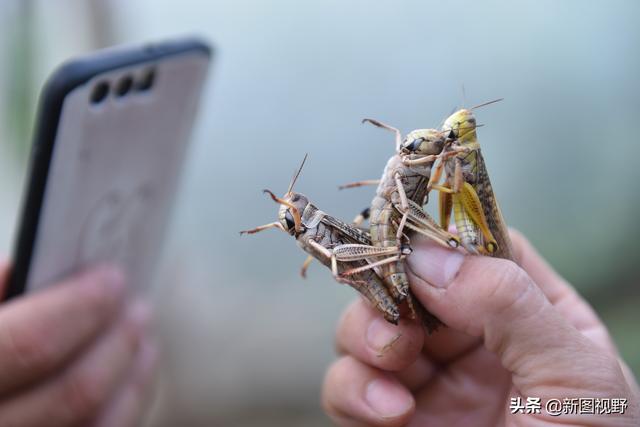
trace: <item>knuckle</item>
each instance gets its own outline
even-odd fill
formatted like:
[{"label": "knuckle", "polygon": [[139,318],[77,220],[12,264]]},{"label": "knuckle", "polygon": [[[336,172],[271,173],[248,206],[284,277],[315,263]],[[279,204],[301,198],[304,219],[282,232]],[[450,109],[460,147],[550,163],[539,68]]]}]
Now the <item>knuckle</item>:
[{"label": "knuckle", "polygon": [[491,302],[494,313],[499,315],[504,314],[512,310],[517,310],[522,302],[533,288],[533,284],[526,272],[511,261],[504,261],[499,269],[494,271],[488,285],[488,298]]}]

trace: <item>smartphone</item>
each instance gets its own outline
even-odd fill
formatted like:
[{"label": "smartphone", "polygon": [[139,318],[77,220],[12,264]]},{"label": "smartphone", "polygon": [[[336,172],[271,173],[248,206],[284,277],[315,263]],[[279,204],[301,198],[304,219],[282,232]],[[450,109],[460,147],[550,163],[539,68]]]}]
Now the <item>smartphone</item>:
[{"label": "smartphone", "polygon": [[5,299],[46,287],[68,275],[93,264],[110,263],[120,267],[134,288],[144,288],[150,283],[160,252],[198,104],[212,56],[212,49],[199,39],[181,39],[143,46],[105,49],[67,62],[55,71],[45,85],[41,95],[32,149],[30,169],[14,251],[14,262]]}]

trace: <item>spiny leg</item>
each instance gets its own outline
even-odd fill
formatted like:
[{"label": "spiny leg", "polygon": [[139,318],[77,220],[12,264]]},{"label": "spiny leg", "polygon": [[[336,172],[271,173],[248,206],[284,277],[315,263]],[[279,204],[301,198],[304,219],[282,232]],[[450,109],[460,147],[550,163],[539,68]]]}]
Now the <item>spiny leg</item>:
[{"label": "spiny leg", "polygon": [[333,248],[332,253],[339,262],[349,262],[365,260],[378,257],[390,255],[399,253],[396,247],[381,247],[369,245],[357,244],[342,244]]},{"label": "spiny leg", "polygon": [[306,278],[306,273],[309,266],[314,259],[314,257],[310,255],[309,254],[303,263],[303,264],[301,268],[300,273],[303,278]]},{"label": "spiny leg", "polygon": [[387,264],[394,262],[400,261],[404,256],[400,255],[394,255],[394,256],[375,262],[355,268],[350,269],[343,272],[340,276],[347,276],[359,273]]},{"label": "spiny leg", "polygon": [[366,180],[358,181],[346,184],[340,185],[338,187],[339,190],[353,188],[361,187],[362,186],[377,185],[380,183],[380,179],[375,179],[377,180]]},{"label": "spiny leg", "polygon": [[[336,256],[329,250],[310,238],[306,243],[330,260],[332,273],[336,281],[351,286],[362,294],[383,314],[386,320],[394,324],[398,324],[399,313],[393,300],[386,294],[386,290],[381,283],[375,282],[370,283],[362,280],[351,280],[340,276],[338,269]],[[286,232],[280,222],[275,222],[247,230],[242,231],[241,234],[252,234],[270,228],[279,228]],[[303,266],[303,272],[313,257],[309,256]]]},{"label": "spiny leg", "polygon": [[[440,225],[444,230],[448,230],[450,222],[453,203],[453,199],[452,194],[444,191],[439,191],[439,211]],[[441,187],[449,189],[449,185],[446,181]]]},{"label": "spiny leg", "polygon": [[483,249],[479,242],[480,242],[480,232],[477,226],[463,207],[459,197],[452,197],[453,203],[453,209],[455,225],[463,246],[470,254],[477,255],[483,254],[481,250]]},{"label": "spiny leg", "polygon": [[403,215],[401,220],[396,231],[396,239],[399,252],[409,254],[411,251],[410,247],[404,247],[404,243],[403,234],[405,226],[410,215],[410,205],[412,202],[407,196],[399,173],[395,173],[394,179],[396,184],[396,189],[398,192],[400,198],[402,210],[400,211]]},{"label": "spiny leg", "polygon": [[403,158],[402,161],[404,165],[408,166],[419,165],[429,163],[433,163],[438,157],[438,155],[426,155],[423,157],[421,157],[417,159],[409,159]]},{"label": "spiny leg", "polygon": [[272,223],[271,223],[259,226],[252,229],[240,231],[240,234],[252,234],[256,233],[272,228],[278,228],[283,231],[286,232],[286,231],[282,225],[278,222],[274,222]]},{"label": "spiny leg", "polygon": [[312,239],[307,239],[307,244],[315,249],[328,259],[332,259],[333,255],[332,251],[321,245],[319,243]]},{"label": "spiny leg", "polygon": [[400,198],[401,204],[401,206],[403,210],[407,210],[409,207],[408,199],[402,183],[401,176],[398,172],[394,175],[394,179],[396,184],[396,189],[398,192]]},{"label": "spiny leg", "polygon": [[454,158],[455,164],[452,188],[454,193],[459,193],[464,182],[465,182],[463,176],[462,166],[461,162],[459,158]]},{"label": "spiny leg", "polygon": [[[429,237],[443,245],[456,248],[460,243],[458,237],[450,233],[437,225],[437,224],[418,204],[411,200],[409,200],[409,210],[406,211],[408,222],[406,226],[411,228],[413,230],[419,229],[420,233]],[[399,210],[397,206],[395,208]]]},{"label": "spiny leg", "polygon": [[396,173],[394,177],[396,188],[400,198],[402,211],[401,212],[403,215],[396,232],[396,241],[397,239],[399,250],[402,246],[402,242],[403,230],[405,225],[409,214],[409,200],[406,195],[400,174]]},{"label": "spiny leg", "polygon": [[429,191],[434,187],[432,186],[437,185],[440,180],[442,173],[444,169],[444,162],[441,161],[432,169],[430,178],[427,185],[427,191]]},{"label": "spiny leg", "polygon": [[498,248],[497,243],[491,232],[483,210],[481,202],[475,190],[471,184],[464,182],[461,189],[460,193],[454,196],[459,199],[465,211],[476,225],[477,225],[486,241],[485,248],[489,253],[495,252]]},{"label": "spiny leg", "polygon": [[365,281],[361,281],[347,279],[341,276],[338,269],[338,261],[334,253],[330,250],[321,245],[314,240],[310,238],[307,242],[308,244],[330,260],[332,274],[335,280],[341,283],[349,285],[357,288],[366,285]]},{"label": "spiny leg", "polygon": [[362,123],[368,122],[378,127],[391,131],[395,133],[395,139],[396,151],[399,151],[402,144],[402,139],[401,132],[396,128],[392,126],[383,123],[377,120],[373,119],[366,118],[362,120]]},{"label": "spiny leg", "polygon": [[449,240],[443,239],[441,235],[437,232],[424,228],[408,222],[405,227],[429,238],[444,247],[449,248],[457,248],[459,245],[457,237],[454,236],[453,238]]}]

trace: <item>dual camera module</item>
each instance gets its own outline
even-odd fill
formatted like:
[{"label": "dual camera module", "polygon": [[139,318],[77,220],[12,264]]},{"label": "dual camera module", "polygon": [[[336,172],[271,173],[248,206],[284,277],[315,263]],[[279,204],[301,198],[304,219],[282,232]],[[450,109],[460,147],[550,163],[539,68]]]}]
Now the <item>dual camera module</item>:
[{"label": "dual camera module", "polygon": [[155,78],[155,69],[147,69],[141,76],[135,78],[130,73],[119,78],[113,85],[106,81],[101,81],[95,85],[91,94],[90,98],[91,104],[98,104],[104,101],[109,95],[111,92],[117,98],[121,98],[132,92],[132,91],[143,92],[149,91],[153,86]]}]

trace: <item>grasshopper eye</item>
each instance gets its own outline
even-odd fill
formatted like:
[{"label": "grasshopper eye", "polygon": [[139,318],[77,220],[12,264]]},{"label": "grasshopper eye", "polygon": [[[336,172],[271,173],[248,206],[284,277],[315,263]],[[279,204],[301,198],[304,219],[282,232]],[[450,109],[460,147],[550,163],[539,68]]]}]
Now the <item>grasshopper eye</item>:
[{"label": "grasshopper eye", "polygon": [[409,144],[405,146],[405,150],[406,149],[411,152],[413,152],[417,151],[420,146],[420,145],[424,140],[424,138],[418,138],[414,140]]},{"label": "grasshopper eye", "polygon": [[295,228],[295,222],[291,213],[288,209],[285,215],[285,219],[288,231],[289,230],[291,230]]}]

